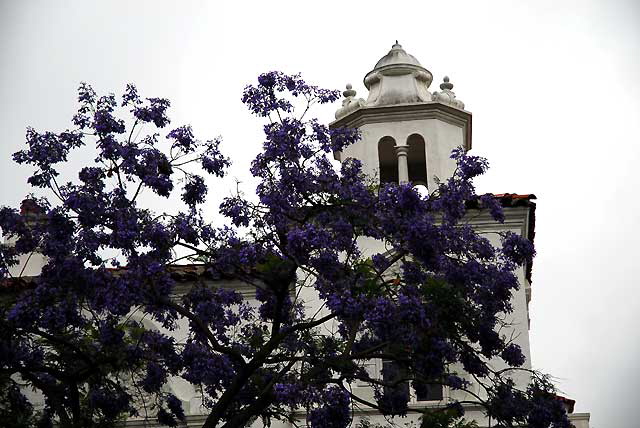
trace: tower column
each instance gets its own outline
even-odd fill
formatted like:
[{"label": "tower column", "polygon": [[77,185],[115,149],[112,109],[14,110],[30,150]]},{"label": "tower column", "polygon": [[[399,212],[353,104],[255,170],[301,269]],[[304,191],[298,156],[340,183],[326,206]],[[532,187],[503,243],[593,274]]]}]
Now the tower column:
[{"label": "tower column", "polygon": [[407,183],[409,182],[408,163],[408,155],[409,145],[396,145],[395,147],[398,163],[398,176],[400,184]]}]

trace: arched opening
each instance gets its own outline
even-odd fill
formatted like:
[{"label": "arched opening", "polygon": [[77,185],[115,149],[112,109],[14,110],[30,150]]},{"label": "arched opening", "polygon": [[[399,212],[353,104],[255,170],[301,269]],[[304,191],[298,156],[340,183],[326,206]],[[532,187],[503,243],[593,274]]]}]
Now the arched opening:
[{"label": "arched opening", "polygon": [[427,172],[426,155],[424,138],[418,134],[411,134],[407,140],[407,145],[409,146],[408,155],[408,167],[409,181],[415,185],[422,185],[427,186]]},{"label": "arched opening", "polygon": [[395,149],[396,143],[394,139],[388,135],[379,140],[378,147],[379,170],[380,174],[380,183],[398,183],[398,163]]}]

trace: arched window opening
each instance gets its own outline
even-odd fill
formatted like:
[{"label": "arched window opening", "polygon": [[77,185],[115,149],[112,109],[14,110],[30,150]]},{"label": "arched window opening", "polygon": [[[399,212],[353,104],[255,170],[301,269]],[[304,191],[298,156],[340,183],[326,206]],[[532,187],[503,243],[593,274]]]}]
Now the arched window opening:
[{"label": "arched window opening", "polygon": [[409,181],[415,185],[422,185],[427,186],[427,172],[426,155],[424,138],[418,134],[411,134],[407,140],[407,145],[409,146],[408,157],[408,165]]},{"label": "arched window opening", "polygon": [[392,137],[386,136],[381,139],[378,144],[379,171],[380,173],[380,183],[398,183],[398,162],[395,150],[396,142]]}]

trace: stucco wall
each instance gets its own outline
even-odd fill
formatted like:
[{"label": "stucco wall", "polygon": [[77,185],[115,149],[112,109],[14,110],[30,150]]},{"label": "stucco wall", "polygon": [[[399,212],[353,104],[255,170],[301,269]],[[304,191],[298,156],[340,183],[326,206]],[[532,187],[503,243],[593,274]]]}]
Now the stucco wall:
[{"label": "stucco wall", "polygon": [[464,146],[464,131],[462,127],[436,119],[421,119],[386,123],[370,123],[360,126],[361,140],[346,148],[341,155],[342,160],[350,157],[358,159],[362,162],[364,173],[379,181],[379,168],[378,143],[383,137],[388,136],[392,137],[398,145],[405,145],[410,135],[417,134],[422,136],[425,141],[425,153],[427,165],[428,189],[435,189],[434,176],[438,177],[443,180],[451,176],[455,169],[455,163],[450,157],[451,151],[458,146]]}]

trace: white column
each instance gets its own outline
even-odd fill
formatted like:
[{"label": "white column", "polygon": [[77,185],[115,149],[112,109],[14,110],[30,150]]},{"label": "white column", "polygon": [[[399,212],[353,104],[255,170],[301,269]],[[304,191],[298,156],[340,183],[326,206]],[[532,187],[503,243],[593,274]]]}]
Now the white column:
[{"label": "white column", "polygon": [[408,155],[409,145],[396,145],[395,147],[398,163],[398,176],[400,184],[407,183],[409,182],[408,165]]}]

